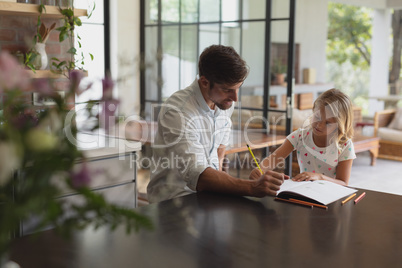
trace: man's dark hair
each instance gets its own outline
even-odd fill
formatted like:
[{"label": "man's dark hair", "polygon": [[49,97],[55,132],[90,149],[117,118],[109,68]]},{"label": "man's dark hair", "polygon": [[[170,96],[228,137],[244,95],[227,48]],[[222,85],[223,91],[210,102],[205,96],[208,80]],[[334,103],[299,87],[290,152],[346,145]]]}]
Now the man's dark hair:
[{"label": "man's dark hair", "polygon": [[248,74],[248,67],[246,63],[239,55],[234,49],[233,47],[220,45],[211,45],[205,49],[200,56],[198,65],[199,71],[199,76],[205,76],[210,83],[211,88],[215,83],[222,84],[227,84],[231,85],[239,83],[244,81]]}]

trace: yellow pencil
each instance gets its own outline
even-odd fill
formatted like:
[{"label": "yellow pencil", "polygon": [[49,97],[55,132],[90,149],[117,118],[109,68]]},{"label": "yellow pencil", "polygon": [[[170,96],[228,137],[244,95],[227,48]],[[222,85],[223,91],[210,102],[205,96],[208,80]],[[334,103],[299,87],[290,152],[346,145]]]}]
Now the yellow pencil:
[{"label": "yellow pencil", "polygon": [[261,173],[262,175],[263,173],[263,172],[258,163],[251,149],[247,143],[247,145],[248,149],[254,160],[257,166]]},{"label": "yellow pencil", "polygon": [[344,200],[342,201],[342,205],[349,201],[350,200],[355,196],[356,196],[356,193],[353,194]]}]

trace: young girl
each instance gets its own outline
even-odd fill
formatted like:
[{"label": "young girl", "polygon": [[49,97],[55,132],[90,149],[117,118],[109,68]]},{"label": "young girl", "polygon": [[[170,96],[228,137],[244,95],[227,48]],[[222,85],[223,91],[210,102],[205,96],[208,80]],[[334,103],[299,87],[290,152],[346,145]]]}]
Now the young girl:
[{"label": "young girl", "polygon": [[[320,95],[314,103],[313,110],[313,114],[305,128],[301,128],[290,134],[282,145],[273,153],[262,161],[260,166],[263,171],[271,170],[278,166],[284,164],[284,160],[292,151],[297,150],[297,157],[301,173],[291,179],[295,181],[320,180],[328,180],[343,185],[348,185],[353,159],[356,158],[352,141],[353,133],[353,114],[351,101],[347,95],[336,89],[330,89]],[[261,175],[260,171],[256,168],[250,174],[250,179],[258,179]]]}]

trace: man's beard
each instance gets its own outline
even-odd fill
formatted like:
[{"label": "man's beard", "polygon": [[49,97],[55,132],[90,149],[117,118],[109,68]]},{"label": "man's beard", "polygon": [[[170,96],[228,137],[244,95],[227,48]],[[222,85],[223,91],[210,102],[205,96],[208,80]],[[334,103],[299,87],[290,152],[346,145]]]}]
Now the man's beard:
[{"label": "man's beard", "polygon": [[[210,94],[208,94],[209,101],[210,99],[218,108],[222,110],[226,110],[230,108],[231,108],[232,104],[233,106],[233,101],[229,100],[225,100],[221,102],[223,103],[219,103],[210,97]],[[228,102],[229,101],[231,102],[230,105],[225,104],[225,102]],[[209,91],[210,93],[212,89],[210,87]]]},{"label": "man's beard", "polygon": [[[224,103],[219,103],[214,100],[213,99],[209,97],[209,98],[218,108],[222,110],[226,110],[230,108],[232,108],[230,107],[234,104],[233,103],[232,101],[230,105],[228,105]],[[228,101],[224,101],[222,102],[226,102]]]}]

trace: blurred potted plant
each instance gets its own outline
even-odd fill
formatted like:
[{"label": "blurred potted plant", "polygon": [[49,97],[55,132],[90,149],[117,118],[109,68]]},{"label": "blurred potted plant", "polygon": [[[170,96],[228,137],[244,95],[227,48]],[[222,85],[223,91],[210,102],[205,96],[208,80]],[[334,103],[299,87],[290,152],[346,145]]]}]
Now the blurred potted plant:
[{"label": "blurred potted plant", "polygon": [[[31,79],[26,70],[9,54],[5,52],[0,52],[0,220],[0,254],[5,253],[10,242],[10,235],[17,227],[20,222],[26,220],[32,215],[38,216],[40,220],[39,228],[51,224],[58,230],[68,234],[76,228],[82,228],[91,224],[115,227],[119,224],[125,224],[128,231],[142,227],[150,228],[152,225],[149,219],[129,209],[110,204],[106,201],[102,195],[89,190],[90,175],[84,163],[82,170],[73,173],[73,167],[78,159],[86,159],[81,151],[69,141],[65,131],[76,135],[78,130],[74,122],[70,123],[65,120],[66,116],[71,113],[65,100],[74,95],[82,93],[85,89],[79,87],[83,73],[76,71],[71,72],[69,89],[66,93],[64,99],[54,90],[50,79]],[[61,199],[55,198],[61,193],[60,182],[66,188],[78,193],[86,200],[80,205],[68,205]],[[101,100],[94,100],[87,103],[89,111],[95,104],[112,102],[117,106],[118,100],[113,99],[111,92],[113,83],[108,79],[103,79],[104,94]],[[36,91],[40,97],[52,100],[55,104],[51,106],[45,106],[37,110],[31,105],[31,99],[26,97]],[[91,113],[87,116],[94,118],[114,116],[109,110],[103,109],[101,114]],[[59,183],[53,182],[56,177]],[[15,176],[17,172],[20,176]]]},{"label": "blurred potted plant", "polygon": [[280,59],[276,59],[275,61],[274,59],[274,63],[272,67],[272,77],[273,85],[282,85],[285,83],[285,79],[286,71],[287,69],[285,65],[283,65]]},{"label": "blurred potted plant", "polygon": [[[53,56],[51,66],[53,71],[65,74],[69,79],[69,71],[76,69],[83,70],[83,67],[85,59],[83,52],[79,55],[78,55],[76,47],[74,45],[74,40],[75,36],[74,33],[75,27],[83,25],[79,17],[74,16],[74,1],[70,1],[72,2],[59,7],[60,12],[63,16],[63,25],[55,29],[60,32],[59,35],[59,42],[68,41],[70,47],[67,52],[69,59],[65,60],[54,57]],[[95,9],[96,5],[94,3],[88,14],[87,18],[89,19]],[[77,34],[76,36],[77,40],[78,48],[81,48],[81,37]],[[89,52],[90,59],[93,60],[94,56]]]},{"label": "blurred potted plant", "polygon": [[[82,26],[81,18],[74,16],[74,1],[66,1],[65,5],[62,2],[59,6],[59,10],[62,17],[63,24],[55,29],[60,32],[59,34],[59,43],[66,41],[69,43],[69,48],[66,53],[68,57],[65,59],[63,58],[51,57],[50,68],[54,73],[62,74],[69,78],[70,74],[70,71],[78,69],[83,71],[83,67],[85,59],[83,52],[79,56],[75,44],[75,36],[74,31],[77,26]],[[57,27],[55,23],[48,27],[42,22],[42,14],[46,12],[46,7],[44,4],[40,4],[38,8],[39,15],[38,17],[36,26],[37,30],[32,42],[32,47],[25,55],[25,66],[29,67],[33,71],[41,69],[42,70],[48,66],[48,61],[45,49],[45,44],[51,31]],[[91,7],[87,17],[89,20],[96,6],[94,2],[92,7]],[[78,34],[76,35],[78,47],[81,48],[81,38]],[[89,52],[90,59],[93,60],[94,56]]]}]

